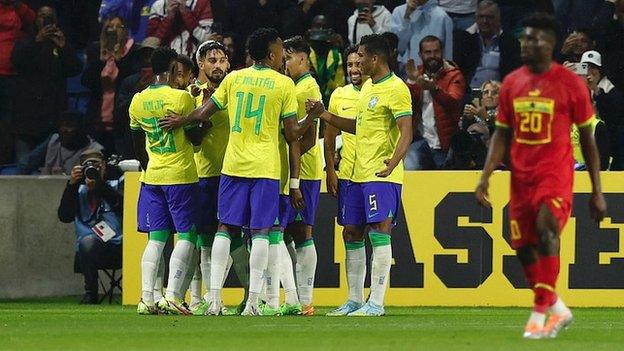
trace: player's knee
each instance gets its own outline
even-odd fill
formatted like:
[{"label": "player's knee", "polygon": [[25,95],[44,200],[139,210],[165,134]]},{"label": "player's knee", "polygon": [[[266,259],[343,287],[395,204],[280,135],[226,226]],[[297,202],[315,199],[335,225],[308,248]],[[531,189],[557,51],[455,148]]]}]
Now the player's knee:
[{"label": "player's knee", "polygon": [[359,241],[363,240],[364,236],[363,230],[360,229],[354,226],[352,226],[348,225],[344,227],[343,233],[343,237],[346,243],[347,242]]},{"label": "player's knee", "polygon": [[538,257],[537,251],[535,247],[533,246],[525,246],[516,250],[516,255],[520,262],[523,266],[527,266],[532,264],[537,261]]},{"label": "player's knee", "polygon": [[392,220],[390,219],[383,222],[374,223],[370,224],[371,230],[376,232],[383,233],[390,235],[391,234],[392,224]]}]

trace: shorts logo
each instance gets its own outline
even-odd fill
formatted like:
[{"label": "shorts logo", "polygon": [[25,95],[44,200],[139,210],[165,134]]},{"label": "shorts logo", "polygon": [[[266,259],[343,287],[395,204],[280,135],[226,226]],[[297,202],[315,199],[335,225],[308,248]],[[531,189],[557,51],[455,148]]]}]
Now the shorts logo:
[{"label": "shorts logo", "polygon": [[376,96],[372,96],[368,104],[368,108],[371,109],[375,108],[379,100],[380,99]]},{"label": "shorts logo", "polygon": [[369,208],[369,212],[371,212],[369,215],[369,219],[377,214],[376,212],[378,209],[376,197],[376,194],[370,194],[369,197],[369,203],[370,207]]}]

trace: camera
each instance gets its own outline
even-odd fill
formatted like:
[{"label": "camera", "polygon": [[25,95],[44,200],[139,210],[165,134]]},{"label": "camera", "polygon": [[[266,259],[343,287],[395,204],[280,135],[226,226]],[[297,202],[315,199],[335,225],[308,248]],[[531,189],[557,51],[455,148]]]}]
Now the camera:
[{"label": "camera", "polygon": [[50,16],[46,16],[42,18],[42,27],[45,27],[50,25],[54,25],[54,19]]},{"label": "camera", "polygon": [[101,176],[100,168],[101,166],[99,162],[94,160],[90,160],[85,162],[82,166],[83,166],[83,177],[86,179],[95,180],[99,180]]}]

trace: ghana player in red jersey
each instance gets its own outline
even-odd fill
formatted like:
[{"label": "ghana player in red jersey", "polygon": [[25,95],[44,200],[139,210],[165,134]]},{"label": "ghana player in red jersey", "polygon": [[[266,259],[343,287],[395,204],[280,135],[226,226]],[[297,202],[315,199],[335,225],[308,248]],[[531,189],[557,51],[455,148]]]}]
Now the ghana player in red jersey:
[{"label": "ghana player in red jersey", "polygon": [[589,204],[591,215],[595,221],[600,222],[606,213],[606,204],[601,191],[599,168],[599,156],[591,126],[593,112],[588,90],[582,80],[569,70],[551,60],[556,42],[556,22],[552,17],[544,14],[535,14],[525,20],[523,35],[521,39],[521,53],[524,65],[506,77],[501,88],[497,124],[481,179],[476,189],[476,198],[485,206],[490,206],[488,195],[488,178],[503,160],[509,146],[511,177],[510,209],[512,245],[523,267],[526,278],[534,293],[534,308],[524,330],[524,338],[551,338],[572,322],[572,314],[555,292],[555,285],[559,272],[560,233],[569,218],[572,206],[573,167],[574,163],[570,138],[570,129],[573,123],[579,127],[583,154],[586,159],[592,184],[592,196]]}]

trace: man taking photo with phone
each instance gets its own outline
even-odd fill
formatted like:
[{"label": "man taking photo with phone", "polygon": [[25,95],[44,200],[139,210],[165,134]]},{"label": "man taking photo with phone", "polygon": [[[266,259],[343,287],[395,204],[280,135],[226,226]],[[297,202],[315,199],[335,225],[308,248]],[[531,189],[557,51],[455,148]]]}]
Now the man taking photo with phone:
[{"label": "man taking photo with phone", "polygon": [[357,45],[363,36],[373,34],[379,34],[390,31],[390,23],[393,15],[388,11],[386,7],[382,5],[375,5],[375,0],[355,0],[356,9],[353,14],[347,21],[348,29],[348,38],[351,45]]}]

